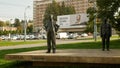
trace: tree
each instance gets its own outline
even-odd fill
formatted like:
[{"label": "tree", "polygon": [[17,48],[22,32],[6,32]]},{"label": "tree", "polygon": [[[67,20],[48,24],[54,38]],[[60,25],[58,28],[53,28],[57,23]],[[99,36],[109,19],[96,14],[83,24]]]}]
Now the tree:
[{"label": "tree", "polygon": [[21,26],[20,20],[16,18],[14,24],[15,27],[17,27]]},{"label": "tree", "polygon": [[72,14],[75,13],[75,10],[73,6],[66,6],[65,10],[66,8],[65,12],[66,12],[64,15]]},{"label": "tree", "polygon": [[14,27],[17,27],[17,29],[16,33],[21,34],[23,28],[22,27],[22,20],[20,23],[20,20],[16,18],[15,20]]},{"label": "tree", "polygon": [[33,23],[33,20],[28,20],[28,23]]},{"label": "tree", "polygon": [[8,35],[9,33],[9,31],[4,30],[3,33],[3,35]]},{"label": "tree", "polygon": [[[94,23],[92,22],[94,18],[94,14],[97,13],[97,18],[101,19],[101,20],[105,17],[106,17],[110,20],[109,21],[113,28],[114,28],[118,31],[120,32],[120,16],[119,18],[120,14],[118,10],[118,9],[120,6],[120,0],[96,0],[97,5],[97,9],[96,11],[93,7],[93,9],[91,8],[90,7],[87,11],[89,17],[89,21],[88,26],[90,26],[86,28],[89,29],[94,26],[90,25]],[[116,13],[118,13],[118,16],[115,16]]]},{"label": "tree", "polygon": [[3,35],[3,31],[1,29],[0,32],[0,36]]},{"label": "tree", "polygon": [[[88,32],[93,33],[94,31],[94,23],[96,23],[96,26],[97,24],[97,29],[98,33],[100,30],[100,26],[101,22],[100,22],[98,17],[97,17],[95,15],[96,11],[97,12],[94,7],[91,7],[87,9],[87,13],[89,18],[89,20],[87,24],[87,26],[85,32],[90,33]],[[93,21],[95,20],[95,17],[96,17],[96,21],[97,22]]]},{"label": "tree", "polygon": [[11,34],[16,34],[16,31],[12,31]]},{"label": "tree", "polygon": [[3,27],[5,24],[3,21],[0,21],[0,27]]},{"label": "tree", "polygon": [[[59,15],[66,15],[66,11],[65,13],[66,9],[65,4],[63,1],[61,7],[59,4]],[[64,9],[64,10],[63,11],[63,9]]]},{"label": "tree", "polygon": [[28,22],[27,31],[28,34],[33,33],[33,20],[29,20]]},{"label": "tree", "polygon": [[120,31],[120,18],[115,17],[115,13],[119,11],[118,10],[120,6],[120,0],[97,0],[98,13],[98,17],[102,19],[105,17],[107,17],[110,21],[111,25],[112,23],[112,27],[113,27],[118,31]]},{"label": "tree", "polygon": [[94,13],[96,12],[94,8],[92,7],[91,7],[87,9],[87,13],[89,18],[89,20],[87,24],[87,26],[85,32],[87,32],[90,33],[88,32],[93,33],[94,31],[94,17],[95,19]]},{"label": "tree", "polygon": [[10,21],[6,21],[5,24],[5,26],[10,26],[10,24],[11,26]]},{"label": "tree", "polygon": [[50,17],[50,14],[54,15],[53,16],[54,21],[57,21],[57,16],[60,15],[74,14],[75,14],[75,10],[74,7],[70,6],[65,6],[65,3],[63,1],[62,5],[59,5],[59,4],[54,1],[56,0],[53,0],[52,4],[49,4],[47,7],[45,12],[43,22],[45,26],[46,22],[47,24]]},{"label": "tree", "polygon": [[33,33],[33,25],[31,25],[27,27],[27,33]]},{"label": "tree", "polygon": [[65,2],[63,0],[62,5],[59,5],[59,15],[64,15],[73,14],[77,13],[75,11],[75,9],[73,6],[69,6],[65,5]]}]

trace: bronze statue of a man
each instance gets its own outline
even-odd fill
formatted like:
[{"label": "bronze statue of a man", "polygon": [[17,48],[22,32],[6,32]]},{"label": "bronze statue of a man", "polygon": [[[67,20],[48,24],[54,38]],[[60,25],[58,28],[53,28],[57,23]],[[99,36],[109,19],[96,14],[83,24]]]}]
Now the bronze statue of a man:
[{"label": "bronze statue of a man", "polygon": [[52,48],[54,54],[56,51],[56,34],[55,34],[58,29],[59,28],[55,25],[57,25],[53,20],[53,15],[51,15],[49,20],[48,21],[48,22],[45,27],[46,28],[47,36],[47,45],[48,49],[46,53],[50,53]]},{"label": "bronze statue of a man", "polygon": [[107,51],[109,51],[109,48],[110,38],[112,34],[111,26],[108,22],[108,20],[109,19],[105,18],[104,17],[103,22],[100,29],[101,33],[100,33],[102,40],[102,50],[104,51],[106,47]]}]

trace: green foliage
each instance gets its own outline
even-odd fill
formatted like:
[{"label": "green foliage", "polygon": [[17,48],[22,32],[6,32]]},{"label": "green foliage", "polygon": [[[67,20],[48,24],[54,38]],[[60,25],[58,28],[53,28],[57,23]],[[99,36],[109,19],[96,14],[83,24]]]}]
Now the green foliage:
[{"label": "green foliage", "polygon": [[16,18],[14,24],[15,27],[19,27],[21,24],[20,25],[20,20]]},{"label": "green foliage", "polygon": [[[22,34],[22,33],[24,29],[24,22],[26,21],[22,20],[20,22],[20,20],[16,18],[15,20],[14,27],[17,27],[17,30],[12,32],[12,34]],[[27,26],[27,33],[32,33],[33,31],[33,25],[29,25],[31,26]],[[26,23],[34,23],[32,22],[34,21],[30,20]]]},{"label": "green foliage", "polygon": [[95,15],[94,15],[96,12],[94,8],[92,7],[91,7],[87,9],[87,13],[89,18],[89,22],[93,21],[95,17]]},{"label": "green foliage", "polygon": [[[22,34],[24,29],[23,25],[24,27],[24,20],[21,20],[20,22],[20,20],[16,18],[14,24],[10,24],[10,21],[5,21],[7,22],[1,21],[0,22],[0,27],[6,26],[7,27],[16,27],[18,29],[15,31],[5,31],[7,30],[2,31],[1,29],[0,34],[1,35],[8,35],[8,33],[15,34]],[[28,32],[26,33],[33,33],[33,25],[31,25],[27,27],[28,29],[27,30]],[[29,20],[28,23],[33,23],[33,20]]]},{"label": "green foliage", "polygon": [[[120,31],[120,18],[116,18],[115,15],[116,12],[118,12],[118,8],[120,7],[120,0],[97,0],[98,13],[98,17],[102,19],[105,17],[107,17],[110,21],[110,22],[114,28],[118,31]],[[120,15],[119,14],[119,16],[120,16]]]},{"label": "green foliage", "polygon": [[59,5],[53,0],[52,4],[49,4],[46,9],[44,16],[44,18],[43,22],[46,23],[47,23],[50,18],[51,13],[53,16],[53,18],[56,22],[57,18],[57,15],[59,15]]},{"label": "green foliage", "polygon": [[59,6],[58,2],[57,4],[55,0],[53,0],[52,4],[49,4],[47,7],[45,12],[43,21],[44,25],[49,22],[48,21],[50,18],[51,13],[53,16],[54,21],[57,21],[57,16],[60,15],[74,14],[75,14],[75,10],[74,7],[70,6],[65,6],[64,1],[61,6],[60,4]]},{"label": "green foliage", "polygon": [[16,31],[11,31],[11,34],[16,34]]},{"label": "green foliage", "polygon": [[3,27],[5,24],[3,21],[0,21],[0,27]]},{"label": "green foliage", "polygon": [[95,15],[94,17],[95,9],[92,7],[91,7],[87,9],[87,15],[88,13],[89,20],[87,24],[87,26],[85,32],[88,32],[93,33],[94,31],[94,21]]},{"label": "green foliage", "polygon": [[120,39],[120,31],[117,31],[117,33]]},{"label": "green foliage", "polygon": [[[118,11],[118,9],[120,6],[120,0],[96,0],[97,6],[97,11],[93,9],[95,8],[89,8],[87,11],[89,17],[89,21],[87,29],[87,31],[93,32],[93,30],[90,30],[93,28],[92,23],[93,25],[94,14],[97,13],[97,18],[98,18],[102,20],[105,16],[106,17],[108,18],[110,23],[111,23],[112,27],[113,27],[118,31],[120,31],[120,16],[120,11]],[[118,13],[119,15],[117,16],[115,16],[115,13]]]},{"label": "green foliage", "polygon": [[0,32],[0,36],[3,35],[3,31],[1,29]]},{"label": "green foliage", "polygon": [[6,21],[5,24],[5,26],[11,26],[10,21]]},{"label": "green foliage", "polygon": [[9,31],[4,30],[3,33],[4,35],[8,35],[9,33]]},{"label": "green foliage", "polygon": [[73,6],[66,6],[65,14],[63,15],[74,14],[75,12],[75,10]]},{"label": "green foliage", "polygon": [[13,24],[15,28],[16,26],[17,30],[14,32],[13,30],[13,34],[21,34],[23,27],[22,29],[22,24],[19,19],[16,18],[14,24]]},{"label": "green foliage", "polygon": [[39,41],[29,41],[23,42],[25,41],[18,42],[6,41],[4,41],[0,42],[0,46],[13,46],[17,45],[30,44],[43,43],[47,42],[43,40]]},{"label": "green foliage", "polygon": [[33,25],[31,25],[27,27],[27,33],[30,34],[28,33],[33,33]]},{"label": "green foliage", "polygon": [[65,2],[62,2],[62,5],[60,6],[59,7],[60,14],[58,15],[64,15],[73,14],[77,13],[75,11],[75,8],[72,6],[65,6]]},{"label": "green foliage", "polygon": [[3,30],[5,31],[0,30],[0,35],[8,35],[9,33],[9,31]]},{"label": "green foliage", "polygon": [[94,31],[94,20],[96,17],[96,22],[95,22],[97,25],[97,30],[99,33],[100,26],[100,22],[97,22],[97,18],[99,17],[95,16],[95,13],[98,12],[94,9],[96,8],[91,7],[87,9],[87,13],[89,18],[89,20],[87,24],[87,26],[85,32],[90,33],[88,32],[93,33]]},{"label": "green foliage", "polygon": [[94,31],[94,24],[93,26],[94,22],[89,22],[88,21],[87,26],[85,30],[86,33],[90,33],[88,32],[93,33]]},{"label": "green foliage", "polygon": [[27,33],[29,34],[33,33],[33,23],[32,25],[33,21],[34,20],[29,20],[28,23],[29,25],[27,27]]},{"label": "green foliage", "polygon": [[28,23],[33,23],[33,20],[28,20]]},{"label": "green foliage", "polygon": [[114,27],[119,33],[120,31],[120,11],[119,14],[116,18],[116,21],[118,22],[115,22]]}]

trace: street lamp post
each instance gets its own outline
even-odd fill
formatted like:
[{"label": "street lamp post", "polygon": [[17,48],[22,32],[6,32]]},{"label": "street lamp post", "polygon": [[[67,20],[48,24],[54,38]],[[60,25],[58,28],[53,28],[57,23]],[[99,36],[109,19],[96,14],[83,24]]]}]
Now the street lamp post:
[{"label": "street lamp post", "polygon": [[29,7],[30,9],[30,6],[28,6],[25,8],[24,15],[24,41],[26,41],[26,32],[27,24],[26,15],[26,11]]},{"label": "street lamp post", "polygon": [[12,28],[11,23],[12,25],[11,21],[12,23],[12,19],[10,19],[9,26],[10,29],[9,34],[9,38],[11,42],[11,33],[12,29],[11,31]]},{"label": "street lamp post", "polygon": [[[97,40],[97,28],[96,19],[97,13],[95,13],[94,24],[94,36],[93,36],[95,40],[96,42]],[[95,11],[96,9],[96,0],[89,0],[89,3],[93,3],[94,5],[93,4]]]}]

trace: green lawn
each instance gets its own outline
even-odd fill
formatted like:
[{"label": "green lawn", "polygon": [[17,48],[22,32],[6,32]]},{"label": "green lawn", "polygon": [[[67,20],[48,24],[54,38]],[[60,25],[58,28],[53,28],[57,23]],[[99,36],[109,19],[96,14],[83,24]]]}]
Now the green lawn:
[{"label": "green lawn", "polygon": [[27,40],[26,42],[22,41],[0,41],[0,46],[12,46],[17,45],[30,44],[43,43],[47,41],[43,40],[34,40],[36,41]]},{"label": "green lawn", "polygon": [[[5,40],[7,41],[0,41],[0,46],[10,46],[19,45],[30,44],[43,43],[47,41],[45,40],[34,40],[36,41],[31,40],[27,40],[25,43],[24,40],[16,41],[11,41]],[[81,40],[93,40],[93,38],[83,38],[85,37],[81,38]],[[118,36],[116,35],[114,35],[110,38],[113,39],[118,39]],[[101,41],[101,39],[98,35],[97,41]]]},{"label": "green lawn", "polygon": [[[1,50],[0,53],[0,68],[15,68],[16,63],[17,65],[21,63],[20,62],[14,61],[9,61],[4,59],[5,54],[9,54],[13,53],[24,52],[28,51],[41,50],[46,49],[46,46],[42,46],[44,47],[40,47],[26,48],[19,49],[5,50]],[[89,42],[79,43],[67,44],[63,44],[57,45],[57,49],[101,49],[101,41],[97,41],[99,42]],[[120,40],[112,40],[110,44],[110,48],[113,49],[120,49]]]},{"label": "green lawn", "polygon": [[[101,41],[97,41],[99,42],[86,42],[80,43],[66,44],[62,44],[56,47],[59,49],[99,49],[103,46],[102,45]],[[113,49],[120,49],[120,40],[112,40],[110,43],[110,48]]]}]

